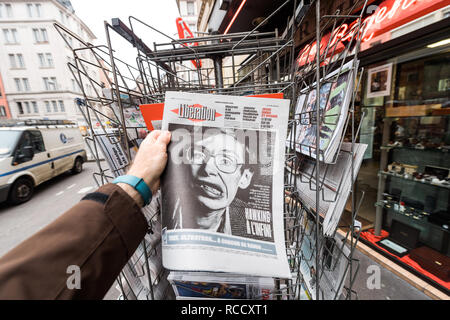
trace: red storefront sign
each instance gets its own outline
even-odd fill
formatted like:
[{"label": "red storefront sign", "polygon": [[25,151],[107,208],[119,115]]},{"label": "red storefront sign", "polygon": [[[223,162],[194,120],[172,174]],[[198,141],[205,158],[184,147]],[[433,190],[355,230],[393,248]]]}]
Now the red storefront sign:
[{"label": "red storefront sign", "polygon": [[[331,34],[328,34],[323,37],[320,44],[320,54],[322,55],[329,42],[329,47],[331,52],[327,52],[327,57],[340,52],[345,48],[344,43],[352,39],[357,40],[361,37],[361,42],[367,42],[380,35],[416,19],[449,5],[449,0],[386,0],[378,6],[374,13],[362,20],[362,27],[357,35],[355,33],[358,27],[358,20],[353,21],[351,24],[343,24]],[[315,42],[311,45],[305,46],[298,56],[297,63],[301,66],[314,61],[316,57],[317,43]]]},{"label": "red storefront sign", "polygon": [[[183,18],[177,18],[176,20],[177,28],[179,36],[179,39],[187,39],[194,38],[193,34],[186,23],[181,19]],[[200,60],[191,60],[191,61],[196,69],[197,67],[197,69],[202,67],[202,64]],[[190,46],[198,46],[198,45],[197,41],[196,43],[188,43],[185,45]]]}]

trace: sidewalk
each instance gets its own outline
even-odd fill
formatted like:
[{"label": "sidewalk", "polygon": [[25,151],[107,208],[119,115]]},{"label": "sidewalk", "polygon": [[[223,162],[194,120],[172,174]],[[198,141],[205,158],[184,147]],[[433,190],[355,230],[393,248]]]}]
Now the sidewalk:
[{"label": "sidewalk", "polygon": [[[352,289],[356,291],[360,300],[450,300],[449,296],[434,287],[411,273],[366,245],[359,241],[357,245],[357,249],[354,253],[354,258],[360,260],[360,267],[354,284]],[[367,288],[367,279],[372,273],[368,272],[369,266],[379,266],[381,273],[381,289],[371,289]],[[344,236],[346,234],[339,230],[338,233]]]}]

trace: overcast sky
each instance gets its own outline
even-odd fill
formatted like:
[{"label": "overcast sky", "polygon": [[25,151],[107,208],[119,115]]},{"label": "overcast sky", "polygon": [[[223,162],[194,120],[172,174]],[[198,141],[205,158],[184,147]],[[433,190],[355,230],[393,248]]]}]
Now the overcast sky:
[{"label": "overcast sky", "polygon": [[[173,37],[177,32],[175,20],[179,15],[176,0],[79,0],[71,0],[77,16],[83,20],[87,26],[91,29],[98,39],[96,44],[107,44],[105,34],[104,21],[111,23],[111,19],[118,17],[128,25],[128,17],[133,16]],[[171,40],[142,26],[136,26],[136,32],[150,48],[153,48],[153,42],[168,42]],[[136,56],[136,51],[132,48],[131,43],[129,46],[118,37],[113,36],[112,40],[114,49],[119,52],[121,59],[125,59],[129,62],[134,60]]]}]

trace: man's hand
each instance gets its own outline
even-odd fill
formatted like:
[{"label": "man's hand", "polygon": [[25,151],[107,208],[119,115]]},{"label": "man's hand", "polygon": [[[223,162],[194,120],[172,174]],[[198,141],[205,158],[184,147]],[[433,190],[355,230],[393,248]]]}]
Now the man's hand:
[{"label": "man's hand", "polygon": [[[166,166],[167,162],[167,146],[171,139],[171,132],[155,130],[151,132],[141,144],[139,150],[129,171],[128,174],[143,179],[150,188],[153,194],[155,194],[159,188],[160,182],[160,177]],[[137,193],[133,188],[123,184],[118,184],[120,186],[136,200],[137,200]],[[138,203],[141,204],[143,203],[142,199],[139,199]]]}]

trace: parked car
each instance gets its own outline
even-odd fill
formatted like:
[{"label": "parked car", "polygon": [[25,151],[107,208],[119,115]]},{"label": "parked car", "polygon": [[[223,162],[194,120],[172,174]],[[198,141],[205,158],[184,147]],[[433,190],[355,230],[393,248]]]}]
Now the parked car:
[{"label": "parked car", "polygon": [[35,187],[69,170],[74,174],[80,173],[83,168],[83,164],[87,159],[84,142],[78,127],[74,125],[58,124],[63,122],[50,121],[46,123],[57,123],[53,125],[42,125],[45,121],[35,121],[28,124],[24,122],[6,126],[0,123],[0,202],[8,201],[13,204],[19,204],[27,202],[32,198]]}]

